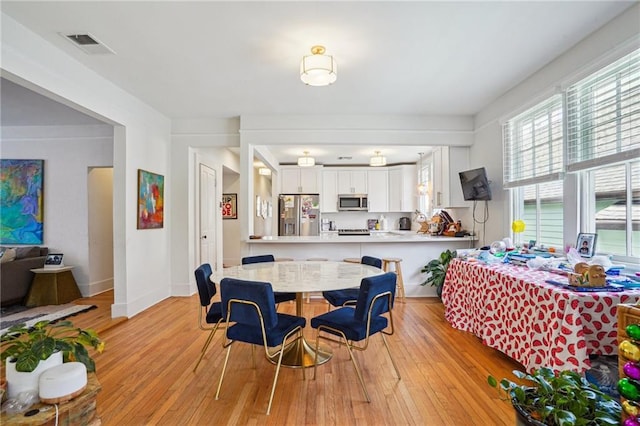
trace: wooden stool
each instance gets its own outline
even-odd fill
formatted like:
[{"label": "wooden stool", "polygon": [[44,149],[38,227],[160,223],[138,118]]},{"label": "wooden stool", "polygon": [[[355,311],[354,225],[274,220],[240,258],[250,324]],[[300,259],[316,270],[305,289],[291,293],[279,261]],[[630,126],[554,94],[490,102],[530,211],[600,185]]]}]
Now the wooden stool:
[{"label": "wooden stool", "polygon": [[357,264],[361,263],[361,259],[357,258],[345,258],[344,257],[343,262],[352,263],[357,263]]},{"label": "wooden stool", "polygon": [[390,271],[389,265],[393,263],[394,265],[394,270],[391,272],[395,272],[397,276],[397,281],[398,297],[404,301],[405,297],[404,287],[401,266],[402,259],[398,258],[382,258],[382,269],[386,272]]},{"label": "wooden stool", "polygon": [[[307,261],[328,261],[328,259],[326,258],[308,258]],[[310,294],[312,293],[305,293],[306,303],[310,303]],[[322,293],[315,292],[313,293],[320,294]]]}]

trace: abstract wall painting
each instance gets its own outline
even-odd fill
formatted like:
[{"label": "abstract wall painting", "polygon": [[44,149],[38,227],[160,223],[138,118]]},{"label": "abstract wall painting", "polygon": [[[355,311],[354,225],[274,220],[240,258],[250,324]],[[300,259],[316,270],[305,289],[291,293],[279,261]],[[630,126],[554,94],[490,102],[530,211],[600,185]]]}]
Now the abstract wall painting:
[{"label": "abstract wall painting", "polygon": [[163,228],[164,192],[164,176],[139,169],[138,172],[138,212],[137,229],[152,229]]},{"label": "abstract wall painting", "polygon": [[43,244],[43,196],[44,160],[26,160],[0,159],[0,244],[6,245],[13,244]]}]

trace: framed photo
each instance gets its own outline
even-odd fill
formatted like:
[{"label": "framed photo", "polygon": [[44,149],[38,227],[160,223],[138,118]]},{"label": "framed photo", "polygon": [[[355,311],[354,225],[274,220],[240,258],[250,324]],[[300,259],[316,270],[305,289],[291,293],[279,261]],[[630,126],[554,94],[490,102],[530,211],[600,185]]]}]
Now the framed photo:
[{"label": "framed photo", "polygon": [[64,266],[63,261],[63,254],[61,253],[49,253],[45,261],[45,268],[53,268],[62,267]]},{"label": "framed photo", "polygon": [[581,256],[584,257],[589,258],[593,256],[595,252],[597,234],[591,233],[580,233],[577,238],[576,249]]},{"label": "framed photo", "polygon": [[152,229],[163,228],[164,191],[164,176],[139,169],[138,172],[138,212],[137,229]]},{"label": "framed photo", "polygon": [[227,193],[223,194],[222,205],[222,219],[237,219],[237,193]]}]

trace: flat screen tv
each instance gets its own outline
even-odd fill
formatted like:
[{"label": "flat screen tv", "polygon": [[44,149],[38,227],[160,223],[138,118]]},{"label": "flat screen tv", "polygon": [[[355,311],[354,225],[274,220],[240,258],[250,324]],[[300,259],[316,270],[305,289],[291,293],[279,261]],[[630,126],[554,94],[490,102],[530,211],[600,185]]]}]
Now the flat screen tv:
[{"label": "flat screen tv", "polygon": [[459,173],[464,199],[468,201],[473,200],[491,200],[491,192],[485,169],[484,167],[476,169],[460,172]]}]

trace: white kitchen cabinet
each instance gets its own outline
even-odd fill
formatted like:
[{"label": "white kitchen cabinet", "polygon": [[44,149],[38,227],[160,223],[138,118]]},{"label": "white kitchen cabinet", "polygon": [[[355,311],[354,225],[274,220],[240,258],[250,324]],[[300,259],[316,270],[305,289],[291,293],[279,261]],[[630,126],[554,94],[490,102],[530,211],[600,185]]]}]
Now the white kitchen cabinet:
[{"label": "white kitchen cabinet", "polygon": [[388,194],[389,212],[412,212],[416,210],[417,190],[417,170],[415,165],[403,165],[399,166],[393,166],[388,168]]},{"label": "white kitchen cabinet", "polygon": [[321,167],[307,167],[303,168],[296,166],[288,167],[284,166],[280,168],[281,188],[281,193],[302,193],[315,194],[320,192],[321,182]]},{"label": "white kitchen cabinet", "polygon": [[384,213],[389,211],[388,194],[388,179],[389,173],[387,169],[377,169],[373,170],[368,170],[367,175],[367,187],[369,188],[368,195],[368,212]]},{"label": "white kitchen cabinet", "polygon": [[338,181],[338,194],[367,194],[367,171],[359,170],[340,170],[337,175]]},{"label": "white kitchen cabinet", "polygon": [[323,170],[321,174],[322,185],[320,193],[321,207],[321,212],[326,213],[330,213],[337,212],[338,193],[337,186],[337,176],[338,172],[334,170]]},{"label": "white kitchen cabinet", "polygon": [[465,147],[444,146],[435,148],[432,153],[433,169],[433,180],[432,203],[433,207],[442,209],[446,208],[465,207],[469,207],[468,203],[464,201],[458,173],[469,169],[469,149]]}]

